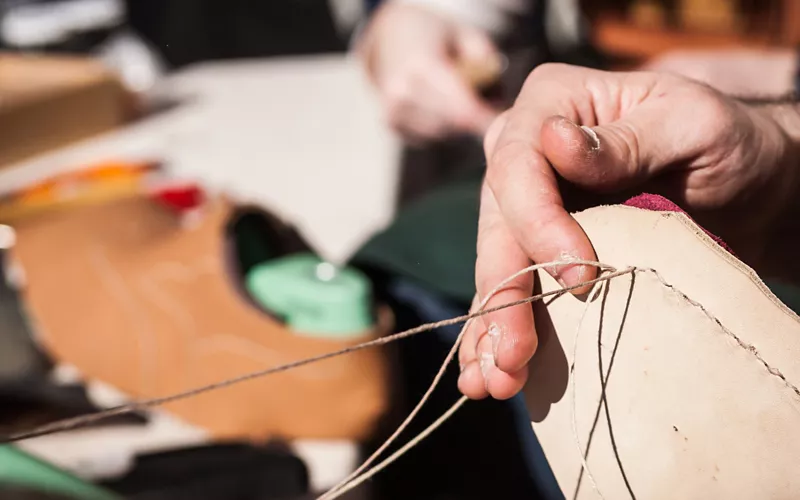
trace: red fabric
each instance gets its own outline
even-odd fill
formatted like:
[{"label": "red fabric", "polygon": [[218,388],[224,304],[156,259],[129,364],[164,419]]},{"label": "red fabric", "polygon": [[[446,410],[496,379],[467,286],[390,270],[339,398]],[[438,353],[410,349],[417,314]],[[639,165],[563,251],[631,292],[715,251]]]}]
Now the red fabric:
[{"label": "red fabric", "polygon": [[[645,193],[632,198],[625,202],[623,205],[648,210],[665,212],[678,212],[686,214],[686,211],[671,201],[659,195]],[[726,250],[732,254],[733,253],[729,246],[719,237],[702,228],[705,233]]]}]

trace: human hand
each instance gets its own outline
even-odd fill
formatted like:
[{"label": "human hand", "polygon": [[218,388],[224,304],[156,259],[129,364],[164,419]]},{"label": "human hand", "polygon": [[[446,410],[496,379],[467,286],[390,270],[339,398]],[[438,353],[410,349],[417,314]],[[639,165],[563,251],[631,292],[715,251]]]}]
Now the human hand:
[{"label": "human hand", "polygon": [[457,134],[471,134],[482,137],[491,123],[497,115],[497,111],[481,98],[468,79],[461,67],[482,68],[490,74],[499,67],[500,55],[492,42],[483,32],[448,20],[425,8],[388,1],[377,11],[359,43],[357,50],[378,90],[391,126],[409,141],[416,142],[438,139]]},{"label": "human hand", "polygon": [[670,52],[647,64],[643,69],[651,71],[670,72],[706,83],[725,93],[741,96],[773,96],[784,95],[794,90],[794,77],[797,67],[797,51],[790,49],[735,49],[719,50],[703,51],[682,51]]},{"label": "human hand", "polygon": [[[573,259],[597,260],[592,247],[581,227],[564,209],[556,175],[583,189],[604,194],[635,188],[663,194],[689,211],[700,223],[726,240],[743,260],[758,263],[774,222],[783,215],[798,190],[798,168],[787,160],[796,147],[769,107],[753,107],[691,80],[669,74],[647,73],[613,73],[560,65],[542,65],[529,76],[514,106],[492,125],[485,139],[487,170],[481,199],[476,270],[477,297],[483,298],[504,279],[533,262],[540,263]],[[531,307],[513,307],[489,314],[471,323],[458,356],[463,371],[459,380],[460,391],[471,398],[510,398],[524,386],[528,371],[526,367],[538,346]],[[486,304],[488,308],[528,297],[532,293],[533,276],[529,274],[516,280]],[[564,285],[571,286],[596,278],[596,268],[569,264],[550,273]],[[587,293],[588,286],[574,292]]]}]

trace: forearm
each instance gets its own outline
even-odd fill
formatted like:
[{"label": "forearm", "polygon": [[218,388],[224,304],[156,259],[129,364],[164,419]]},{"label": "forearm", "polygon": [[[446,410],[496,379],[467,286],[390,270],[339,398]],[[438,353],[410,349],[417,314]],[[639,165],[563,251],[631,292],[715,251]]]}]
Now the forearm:
[{"label": "forearm", "polygon": [[789,139],[788,150],[785,157],[786,167],[793,174],[789,177],[793,180],[793,197],[784,218],[786,219],[782,224],[785,228],[782,245],[784,254],[791,260],[791,278],[794,283],[800,284],[800,246],[800,101],[795,97],[794,101],[776,107],[773,114],[784,132]]}]

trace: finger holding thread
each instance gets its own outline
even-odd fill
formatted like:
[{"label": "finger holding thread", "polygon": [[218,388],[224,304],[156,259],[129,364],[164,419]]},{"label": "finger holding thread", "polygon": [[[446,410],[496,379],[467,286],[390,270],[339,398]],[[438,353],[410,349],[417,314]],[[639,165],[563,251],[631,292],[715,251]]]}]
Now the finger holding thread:
[{"label": "finger holding thread", "polygon": [[511,372],[506,372],[499,369],[496,365],[492,349],[492,339],[487,335],[483,335],[478,342],[477,351],[477,363],[483,382],[486,392],[490,394],[494,399],[503,400],[511,398],[519,392],[520,388],[524,387],[526,381],[528,376],[528,371],[527,367]]},{"label": "finger holding thread", "polygon": [[[517,243],[533,262],[547,262],[559,260],[594,260],[596,256],[587,236],[580,225],[566,210],[559,188],[557,175],[543,152],[540,138],[543,125],[549,117],[560,114],[578,120],[578,112],[551,78],[541,78],[543,74],[540,70],[538,78],[530,78],[525,87],[539,88],[553,93],[553,99],[535,100],[525,106],[515,106],[498,120],[487,135],[484,146],[487,163],[485,182],[494,195],[499,213]],[[565,265],[546,270],[563,286],[574,285],[596,277],[596,269],[580,265]],[[575,293],[585,293],[589,288],[580,288]],[[503,259],[505,252],[497,254],[495,259]]]},{"label": "finger holding thread", "polygon": [[[500,213],[492,192],[484,186],[481,199],[481,214],[478,233],[478,255],[476,263],[476,286],[479,294],[485,302],[485,309],[504,303],[512,302],[531,295],[533,287],[533,273],[525,273],[514,278],[504,285],[500,291],[494,289],[511,275],[530,264],[529,260],[510,233]],[[533,355],[538,345],[533,319],[533,311],[530,305],[520,305],[487,314],[482,318],[489,342],[489,350],[482,355],[492,357],[496,367],[502,372],[511,375],[524,368]],[[516,383],[510,389],[504,386],[509,381],[490,384],[490,391],[494,397],[493,388],[505,394],[509,390],[519,390],[523,387]],[[480,358],[481,351],[475,356]]]}]

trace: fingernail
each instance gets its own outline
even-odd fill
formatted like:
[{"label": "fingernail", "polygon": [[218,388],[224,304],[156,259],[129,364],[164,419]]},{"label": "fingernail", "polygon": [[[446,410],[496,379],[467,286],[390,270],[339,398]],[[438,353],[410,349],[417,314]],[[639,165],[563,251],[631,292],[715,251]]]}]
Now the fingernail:
[{"label": "fingernail", "polygon": [[500,329],[494,321],[490,326],[488,330],[488,334],[491,340],[492,346],[493,355],[496,360],[498,346],[500,339],[501,334]]},{"label": "fingernail", "polygon": [[[571,267],[567,264],[563,264],[555,267],[552,274],[558,283],[564,288],[568,286],[563,276]],[[578,260],[576,255],[572,253],[565,251],[561,251],[557,260],[563,262],[568,262]]]},{"label": "fingernail", "polygon": [[600,149],[600,140],[598,135],[592,128],[585,126],[581,126],[580,128],[584,133],[590,141],[592,148],[592,150],[596,151]]},{"label": "fingernail", "polygon": [[484,384],[488,392],[489,380],[489,376],[491,368],[494,367],[494,357],[491,353],[481,352],[479,358],[479,364],[484,380]]},{"label": "fingernail", "polygon": [[[579,283],[582,281],[585,270],[583,265],[575,265],[565,264],[554,269],[554,272],[553,276],[560,285],[565,289],[568,285],[565,278],[567,274],[575,275],[574,283]],[[565,251],[562,251],[559,255],[559,261],[568,262],[581,260],[576,254]]]},{"label": "fingernail", "polygon": [[497,365],[498,350],[500,342],[503,336],[503,331],[497,324],[493,322],[490,326],[488,330],[488,334],[491,340],[492,346],[492,351],[494,362]]}]

